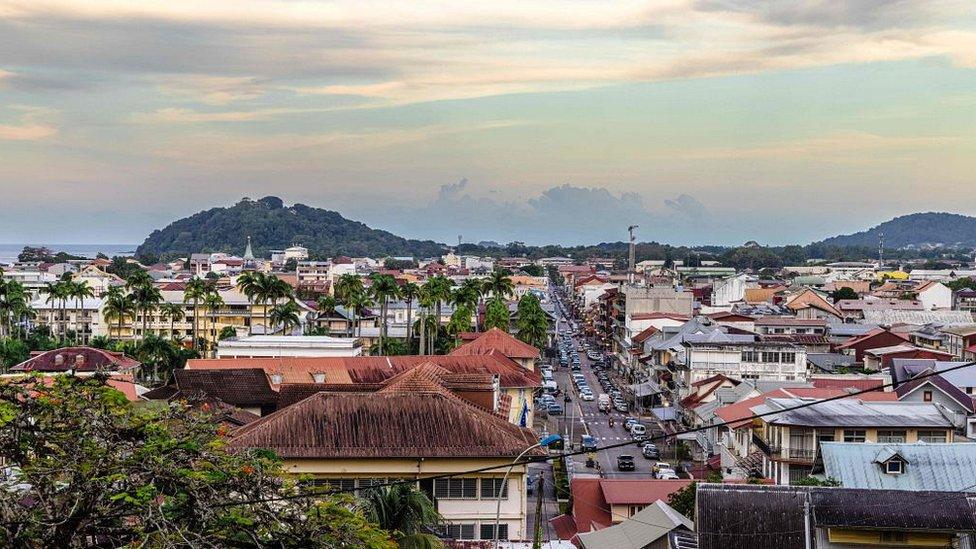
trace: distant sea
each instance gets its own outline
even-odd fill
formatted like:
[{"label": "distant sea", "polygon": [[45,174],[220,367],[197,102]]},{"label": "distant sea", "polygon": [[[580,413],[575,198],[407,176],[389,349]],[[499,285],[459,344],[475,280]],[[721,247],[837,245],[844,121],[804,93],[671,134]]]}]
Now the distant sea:
[{"label": "distant sea", "polygon": [[139,244],[0,244],[0,264],[11,264],[17,261],[18,256],[25,246],[38,247],[47,247],[53,254],[62,251],[72,255],[93,258],[100,252],[109,257],[118,256],[132,256]]}]

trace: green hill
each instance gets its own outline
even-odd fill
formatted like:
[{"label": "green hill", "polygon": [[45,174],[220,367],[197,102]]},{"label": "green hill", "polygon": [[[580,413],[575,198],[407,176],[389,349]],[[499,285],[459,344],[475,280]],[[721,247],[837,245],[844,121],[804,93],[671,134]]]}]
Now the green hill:
[{"label": "green hill", "polygon": [[889,248],[928,248],[933,247],[956,248],[976,247],[976,218],[964,215],[940,212],[928,212],[907,215],[898,217],[862,232],[829,238],[819,243],[830,246],[858,246],[877,247],[882,233],[884,234],[884,247]]},{"label": "green hill", "polygon": [[136,250],[136,256],[153,255],[169,258],[204,252],[227,252],[239,255],[243,253],[247,235],[251,237],[255,256],[267,256],[270,249],[282,249],[292,245],[306,246],[314,258],[327,258],[340,255],[378,257],[389,255],[425,257],[440,255],[445,246],[436,242],[406,239],[385,231],[373,229],[362,223],[346,219],[336,212],[299,204],[286,207],[280,198],[270,196],[257,200],[243,199],[232,207],[221,207],[209,209],[176,221],[162,229],[154,231]]}]

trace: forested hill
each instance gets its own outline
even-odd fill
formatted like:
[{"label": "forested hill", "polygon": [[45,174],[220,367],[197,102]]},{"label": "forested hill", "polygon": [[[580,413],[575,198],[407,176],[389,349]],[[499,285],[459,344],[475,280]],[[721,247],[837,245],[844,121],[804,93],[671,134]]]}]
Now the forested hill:
[{"label": "forested hill", "polygon": [[176,221],[162,229],[154,231],[136,250],[136,256],[156,256],[167,258],[186,256],[191,253],[222,251],[239,255],[243,254],[247,236],[251,236],[253,251],[257,257],[267,256],[269,250],[301,245],[308,248],[314,258],[327,258],[341,255],[379,257],[387,255],[426,257],[442,255],[445,246],[436,242],[406,239],[385,231],[373,229],[362,223],[346,219],[336,212],[299,204],[285,206],[280,198],[270,196],[256,200],[244,199],[231,207],[213,208]]},{"label": "forested hill", "polygon": [[949,248],[976,247],[976,218],[957,214],[929,212],[912,214],[898,217],[862,232],[829,238],[819,243],[828,246],[856,246],[877,247],[882,233],[884,233],[884,248],[905,248],[944,247]]}]

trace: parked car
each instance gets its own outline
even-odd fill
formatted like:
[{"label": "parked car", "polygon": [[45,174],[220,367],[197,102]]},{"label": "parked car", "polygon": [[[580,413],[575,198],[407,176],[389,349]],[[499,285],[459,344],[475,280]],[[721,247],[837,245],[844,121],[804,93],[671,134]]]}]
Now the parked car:
[{"label": "parked car", "polygon": [[589,391],[585,391],[587,392],[581,392],[581,399],[585,401],[594,401],[595,397],[593,393]]},{"label": "parked car", "polygon": [[563,415],[563,408],[559,405],[554,403],[547,406],[547,411],[549,415]]},{"label": "parked car", "polygon": [[629,428],[630,433],[633,435],[646,435],[646,427],[640,423],[634,422]]},{"label": "parked car", "polygon": [[633,456],[629,455],[621,455],[617,457],[617,469],[621,471],[636,471],[636,464]]},{"label": "parked car", "polygon": [[675,480],[679,479],[677,473],[672,469],[661,469],[655,474],[655,478],[662,480]]},{"label": "parked car", "polygon": [[595,452],[597,449],[597,444],[596,439],[591,436],[587,435],[581,436],[581,441],[580,446],[582,451],[587,452]]},{"label": "parked car", "polygon": [[660,453],[657,447],[653,443],[645,442],[642,447],[641,450],[643,456],[648,459],[660,459]]},{"label": "parked car", "polygon": [[615,401],[614,406],[617,411],[621,413],[625,413],[629,411],[629,408],[625,402],[619,401]]}]

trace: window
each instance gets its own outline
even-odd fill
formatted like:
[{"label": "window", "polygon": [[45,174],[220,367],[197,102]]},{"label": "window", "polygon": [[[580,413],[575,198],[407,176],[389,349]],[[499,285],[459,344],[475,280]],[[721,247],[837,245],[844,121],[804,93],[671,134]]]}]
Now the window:
[{"label": "window", "polygon": [[503,498],[508,498],[508,483],[502,484],[504,479],[496,478],[483,478],[481,481],[481,498],[486,499],[493,499],[498,497],[500,487],[502,489],[501,496]]},{"label": "window", "polygon": [[473,499],[477,497],[477,479],[473,478],[449,478],[445,479],[435,479],[434,490],[434,496],[437,498],[454,499]]},{"label": "window", "polygon": [[833,430],[818,430],[816,435],[818,442],[834,442],[835,438],[835,434]]},{"label": "window", "polygon": [[759,361],[759,353],[755,351],[742,351],[742,354],[741,358],[742,362],[746,362],[755,363]]},{"label": "window", "polygon": [[796,359],[796,352],[782,352],[780,362],[783,363],[790,364],[795,363]]},{"label": "window", "polygon": [[906,442],[906,431],[902,430],[878,430],[878,438],[877,442],[882,443],[902,443]]},{"label": "window", "polygon": [[628,510],[631,517],[636,514],[642,510],[647,506],[645,505],[631,505]]},{"label": "window", "polygon": [[[483,523],[480,528],[480,539],[485,540],[491,540],[496,539],[494,535],[494,523]],[[504,540],[508,539],[508,524],[498,524],[498,530],[499,534],[498,539]]]},{"label": "window", "polygon": [[889,474],[900,474],[904,472],[904,462],[899,459],[891,459],[885,463],[885,472]]},{"label": "window", "polygon": [[447,524],[444,529],[444,534],[446,538],[461,540],[471,540],[475,539],[475,524]]},{"label": "window", "polygon": [[969,394],[973,394],[973,387],[966,387],[966,393]]},{"label": "window", "polygon": [[885,531],[879,532],[879,541],[883,543],[907,543],[908,539],[907,533],[903,532]]},{"label": "window", "polygon": [[933,398],[933,394],[932,391],[924,391],[923,394],[923,398],[924,402],[931,402]]},{"label": "window", "polygon": [[762,352],[762,362],[767,363],[775,363],[779,362],[780,357],[780,353],[776,352]]},{"label": "window", "polygon": [[922,442],[931,443],[943,443],[947,442],[947,436],[945,431],[923,430],[918,430],[918,440]]},{"label": "window", "polygon": [[866,430],[844,430],[844,442],[849,442],[862,443],[866,441]]}]

